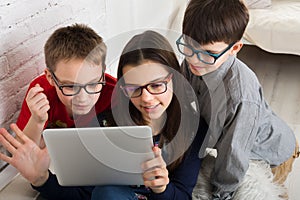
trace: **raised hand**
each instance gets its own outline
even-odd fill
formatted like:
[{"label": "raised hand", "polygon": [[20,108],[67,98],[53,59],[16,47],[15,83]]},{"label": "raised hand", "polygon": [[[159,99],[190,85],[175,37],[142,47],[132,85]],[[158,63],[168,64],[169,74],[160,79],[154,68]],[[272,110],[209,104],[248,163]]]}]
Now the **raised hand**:
[{"label": "raised hand", "polygon": [[43,93],[44,89],[38,84],[36,84],[34,88],[33,86],[29,91],[26,98],[26,102],[30,110],[32,118],[33,118],[36,123],[44,123],[46,122],[48,118],[48,114],[47,112],[50,108],[49,102],[46,95]]},{"label": "raised hand", "polygon": [[161,193],[165,191],[166,187],[169,182],[168,171],[166,167],[166,164],[161,154],[161,149],[157,146],[153,146],[153,150],[155,157],[151,160],[147,161],[142,164],[142,168],[144,171],[143,175],[144,185],[147,187],[151,188],[151,190],[155,193]]},{"label": "raised hand", "polygon": [[16,124],[12,124],[10,127],[16,134],[19,140],[15,139],[13,136],[8,133],[6,129],[2,128],[0,130],[0,142],[6,150],[7,149],[11,153],[11,157],[4,154],[0,153],[0,159],[10,164],[16,168],[21,174],[25,178],[31,183],[36,186],[40,186],[45,183],[49,175],[48,170],[50,163],[50,158],[48,152],[46,148],[40,150],[39,146],[25,135],[17,126]]}]

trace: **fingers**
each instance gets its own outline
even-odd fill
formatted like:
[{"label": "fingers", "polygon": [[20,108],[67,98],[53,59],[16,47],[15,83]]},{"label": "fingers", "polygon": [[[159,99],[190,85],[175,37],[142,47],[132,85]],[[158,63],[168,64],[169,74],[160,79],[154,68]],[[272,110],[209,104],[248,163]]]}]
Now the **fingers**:
[{"label": "fingers", "polygon": [[157,157],[161,156],[161,150],[158,146],[158,144],[155,144],[155,145],[152,149],[154,153],[154,156]]},{"label": "fingers", "polygon": [[154,188],[157,192],[158,191],[162,192],[161,189],[164,189],[169,182],[168,171],[167,169],[155,168],[157,169],[151,170],[153,171],[148,171],[143,174],[144,184],[146,187],[150,187],[153,191]]},{"label": "fingers", "polygon": [[154,146],[153,148],[154,156],[156,156],[152,159],[143,163],[142,166],[141,166],[144,171],[147,171],[157,167],[160,168],[166,168],[166,164],[163,158],[162,159],[161,150],[158,146]]},{"label": "fingers", "polygon": [[152,159],[143,163],[142,168],[145,172],[143,173],[144,185],[151,188],[152,190],[154,189],[158,192],[162,192],[165,188],[166,186],[169,182],[168,171],[166,167],[166,164],[161,154],[161,150],[156,144],[153,148],[154,156],[156,156]]},{"label": "fingers", "polygon": [[37,84],[35,86],[30,89],[27,95],[26,101],[28,98],[28,100],[33,98],[35,96],[37,96],[35,95],[44,91],[45,90],[41,87],[39,86],[41,85]]},{"label": "fingers", "polygon": [[153,169],[154,170],[144,172],[143,177],[145,182],[146,181],[153,181],[155,182],[159,180],[157,179],[163,179],[167,180],[168,178],[168,170],[165,168],[157,168]]},{"label": "fingers", "polygon": [[47,98],[45,94],[43,93],[44,89],[43,88],[38,85],[40,84],[36,84],[35,86],[30,89],[28,93],[26,98],[26,102],[31,105],[31,104],[35,104],[38,103],[43,100],[47,100]]},{"label": "fingers", "polygon": [[[32,141],[19,129],[19,127],[15,124],[14,123],[10,125],[12,131],[15,132],[16,136],[21,139],[21,141],[25,142],[24,143]],[[19,144],[18,145],[19,147],[20,143],[16,140]]]},{"label": "fingers", "polygon": [[[12,158],[2,153],[0,153],[0,160],[1,160],[7,163],[11,164]],[[1,135],[0,138],[2,137]]]},{"label": "fingers", "polygon": [[36,83],[35,87],[32,87],[29,91],[26,97],[26,101],[29,108],[32,114],[32,115],[37,122],[42,122],[46,121],[48,116],[47,112],[50,108],[49,102],[46,95],[43,93],[44,89],[37,84]]},{"label": "fingers", "polygon": [[8,133],[6,129],[2,128],[0,130],[0,142],[6,150],[10,152],[11,154],[15,154],[14,153],[16,150],[20,145],[19,141],[18,141],[9,133]]}]

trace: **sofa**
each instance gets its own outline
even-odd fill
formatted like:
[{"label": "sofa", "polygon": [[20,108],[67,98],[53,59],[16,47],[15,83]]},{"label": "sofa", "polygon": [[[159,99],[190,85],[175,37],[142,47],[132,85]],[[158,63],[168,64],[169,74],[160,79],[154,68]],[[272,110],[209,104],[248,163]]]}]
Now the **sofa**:
[{"label": "sofa", "polygon": [[273,53],[278,53],[300,55],[300,0],[244,0],[249,10],[250,19],[243,38],[245,43],[255,45],[264,50]]}]

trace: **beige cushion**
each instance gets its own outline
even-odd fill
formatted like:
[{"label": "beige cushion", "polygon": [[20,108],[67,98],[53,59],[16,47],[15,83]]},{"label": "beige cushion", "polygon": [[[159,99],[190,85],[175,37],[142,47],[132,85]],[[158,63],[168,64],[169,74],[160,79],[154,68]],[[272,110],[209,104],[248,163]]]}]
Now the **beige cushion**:
[{"label": "beige cushion", "polygon": [[261,9],[268,8],[270,7],[272,2],[270,1],[272,0],[244,0],[246,6],[250,9]]}]

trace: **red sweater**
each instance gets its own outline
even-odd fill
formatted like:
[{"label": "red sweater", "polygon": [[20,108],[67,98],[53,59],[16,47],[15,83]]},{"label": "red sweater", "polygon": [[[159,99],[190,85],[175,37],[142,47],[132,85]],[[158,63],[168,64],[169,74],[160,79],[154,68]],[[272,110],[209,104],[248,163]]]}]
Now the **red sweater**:
[{"label": "red sweater", "polygon": [[[30,85],[27,91],[26,96],[29,90],[37,84],[44,88],[44,93],[47,97],[50,105],[50,109],[48,112],[48,120],[45,124],[44,128],[48,127],[50,128],[57,127],[63,127],[61,128],[70,127],[74,127],[74,120],[69,116],[65,107],[63,103],[59,99],[54,86],[50,85],[45,75],[41,75],[33,80]],[[91,120],[95,115],[100,113],[107,109],[111,109],[111,97],[114,87],[116,83],[116,79],[108,74],[105,74],[106,85],[104,86],[102,90],[99,98],[93,109],[87,114],[83,115],[76,119],[76,127],[81,126],[87,126]],[[23,130],[27,123],[31,115],[31,113],[26,102],[26,97],[25,96],[22,106],[17,123],[20,129]]]}]

